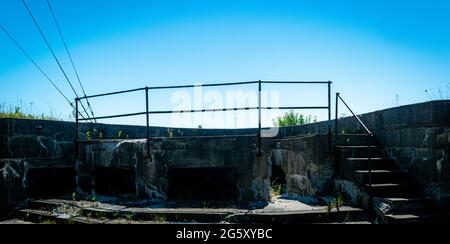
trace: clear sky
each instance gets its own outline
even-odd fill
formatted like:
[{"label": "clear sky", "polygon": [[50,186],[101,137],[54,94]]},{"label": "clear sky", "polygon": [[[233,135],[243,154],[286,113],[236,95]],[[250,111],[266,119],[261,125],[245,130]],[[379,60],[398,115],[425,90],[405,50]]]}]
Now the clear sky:
[{"label": "clear sky", "polygon": [[[275,1],[167,0],[161,1],[139,0],[51,0],[52,4],[88,95],[92,94],[148,86],[259,80],[333,80],[333,93],[340,91],[356,112],[361,113],[400,105],[450,97],[450,4],[449,0],[375,1],[323,1],[281,0]],[[71,110],[66,102],[4,34],[0,32],[0,102],[14,104],[21,100],[25,103],[33,103],[33,111],[52,113],[66,119]],[[0,4],[0,24],[7,28],[71,99],[75,97],[43,42],[20,0],[2,0]],[[278,92],[280,106],[326,105],[326,88],[285,86],[265,86],[266,90]],[[30,7],[75,85],[76,80],[52,19],[45,0],[27,0]],[[91,101],[97,116],[125,112],[141,112],[145,107],[143,93]],[[158,110],[175,108],[173,91],[151,93],[150,107]],[[184,126],[225,127],[245,127],[249,125],[239,121],[218,122],[221,118],[205,116],[203,121],[190,122]],[[172,125],[171,116],[152,116],[152,125]],[[104,122],[127,123],[142,123],[142,118]],[[273,114],[264,114],[263,125],[271,125]],[[305,114],[312,114],[323,120],[325,114],[314,111],[300,111]],[[249,91],[256,86],[243,86],[235,89]],[[227,90],[215,88],[215,93],[224,96]],[[212,89],[204,89],[205,94]]]}]

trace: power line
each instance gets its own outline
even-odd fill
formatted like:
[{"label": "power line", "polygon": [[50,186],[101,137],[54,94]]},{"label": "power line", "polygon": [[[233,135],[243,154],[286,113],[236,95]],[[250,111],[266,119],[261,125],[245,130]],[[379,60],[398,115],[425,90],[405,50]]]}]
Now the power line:
[{"label": "power line", "polygon": [[[44,34],[38,23],[27,4],[26,4],[25,0],[21,0],[24,5],[37,28],[41,36],[45,42],[53,57],[57,63],[64,76],[66,80],[70,86],[76,97],[79,97],[71,82],[61,64],[59,60],[56,56],[54,52]],[[81,103],[82,107],[88,118],[90,118],[89,114],[86,109],[83,103],[80,100],[80,105]]]},{"label": "power line", "polygon": [[[34,65],[44,76],[52,85],[64,98],[69,104],[74,110],[75,108],[73,104],[67,97],[58,87],[43,70],[34,60],[27,52],[7,30],[0,24],[0,27],[11,40],[22,52]],[[79,112],[78,112],[81,117],[86,118]]]},{"label": "power line", "polygon": [[[67,44],[63,35],[59,24],[55,15],[53,9],[51,5],[50,0],[46,0],[51,13],[54,21],[58,30],[60,36],[63,43],[68,56],[70,60],[72,66],[77,78],[79,84],[82,90],[84,96],[87,97],[84,87],[79,76],[78,70],[76,68],[71,55],[68,48]],[[95,116],[92,108],[90,103],[88,99],[86,99],[87,104],[93,117],[95,122],[96,122]]]}]

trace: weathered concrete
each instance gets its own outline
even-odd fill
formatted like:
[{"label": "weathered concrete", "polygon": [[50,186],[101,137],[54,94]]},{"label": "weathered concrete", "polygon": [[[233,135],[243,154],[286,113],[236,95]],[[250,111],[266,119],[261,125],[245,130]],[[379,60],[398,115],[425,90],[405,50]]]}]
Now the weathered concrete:
[{"label": "weathered concrete", "polygon": [[73,145],[75,130],[73,123],[56,121],[22,120],[18,119],[0,119],[0,148],[4,149],[0,151],[0,158],[64,158],[69,159],[73,157],[74,148]]},{"label": "weathered concrete", "polygon": [[32,223],[55,224],[162,224],[181,223],[185,224],[194,223],[220,223],[224,224],[235,223],[296,223],[352,223],[366,219],[364,211],[346,206],[341,206],[338,212],[335,207],[331,209],[324,205],[308,203],[312,200],[295,199],[280,197],[270,204],[263,208],[257,209],[227,208],[170,208],[162,206],[148,206],[132,207],[120,205],[114,202],[108,204],[90,201],[79,201],[54,199],[31,201],[28,209],[21,209],[16,219],[0,222],[0,224],[17,224]]},{"label": "weathered concrete", "polygon": [[378,139],[386,148],[391,156],[394,158],[401,169],[408,170],[418,182],[425,186],[425,194],[439,205],[446,206],[450,206],[450,163],[448,158],[450,154],[449,148],[450,144],[449,130],[450,120],[450,101],[436,101],[432,102],[405,106],[377,112],[366,116],[368,125],[374,127],[374,132]]},{"label": "weathered concrete", "polygon": [[[231,130],[181,129],[151,127],[150,135],[155,138],[151,144],[151,158],[147,160],[145,142],[137,140],[107,141],[100,144],[92,141],[84,144],[81,161],[74,161],[75,124],[68,122],[10,119],[0,119],[0,167],[2,173],[0,181],[0,208],[7,206],[14,206],[25,199],[30,185],[35,185],[28,177],[34,169],[71,168],[77,171],[76,180],[80,190],[88,191],[96,181],[91,181],[96,166],[133,170],[136,184],[135,193],[144,197],[164,199],[168,184],[166,177],[168,167],[235,167],[239,173],[239,200],[246,201],[267,199],[269,192],[270,162],[281,166],[286,173],[289,191],[306,195],[326,193],[334,176],[332,159],[328,158],[326,136],[329,126],[334,130],[334,121],[317,123],[301,126],[281,128],[275,140],[273,151],[270,150],[270,138],[264,139],[264,155],[260,158],[256,157],[256,129]],[[417,181],[424,184],[428,197],[445,207],[450,197],[449,151],[450,137],[450,101],[435,101],[393,108],[361,115],[361,119],[373,132],[401,168],[409,171]],[[145,138],[146,128],[141,126],[106,125],[102,124],[82,124],[78,135],[82,139],[86,139],[86,131],[95,129],[108,139],[117,139],[120,133],[122,138]],[[361,131],[360,125],[352,117],[339,119],[339,132],[351,133]],[[349,188],[352,192],[351,182],[339,181],[334,188]],[[321,134],[310,138],[304,135]],[[363,193],[354,191],[355,197]]]},{"label": "weathered concrete", "polygon": [[335,174],[335,168],[334,159],[328,151],[328,135],[319,134],[318,135],[308,136],[287,139],[275,140],[271,155],[271,163],[280,166],[286,174],[287,188],[287,192],[295,193],[307,196],[312,196],[329,195],[332,191],[332,187]]},{"label": "weathered concrete", "polygon": [[[384,145],[390,157],[394,158],[401,169],[406,170],[411,173],[414,178],[425,187],[425,194],[439,205],[446,207],[450,206],[450,164],[449,160],[450,136],[450,100],[442,100],[402,106],[360,115],[360,118],[375,135],[381,144]],[[280,128],[278,136],[282,138],[297,135],[302,135],[320,133],[327,133],[329,122],[320,122],[303,126]],[[339,133],[348,133],[363,132],[361,127],[354,118],[350,117],[339,119]],[[331,121],[332,130],[334,131],[334,121]],[[348,182],[343,184],[349,189]]]},{"label": "weathered concrete", "polygon": [[25,198],[26,186],[27,185],[26,178],[27,163],[22,160],[1,160],[0,163],[0,218],[3,216],[7,216],[14,207],[22,204]]},{"label": "weathered concrete", "polygon": [[150,146],[150,158],[147,158],[146,140],[111,141],[107,143],[87,143],[82,146],[80,174],[80,184],[85,192],[89,189],[93,180],[91,171],[99,167],[129,168],[136,171],[136,191],[137,195],[148,198],[165,200],[167,194],[168,186],[167,173],[169,168],[198,168],[213,167],[236,168],[238,173],[238,180],[239,200],[244,202],[261,201],[268,201],[270,197],[270,166],[267,158],[270,151],[270,141],[263,140],[263,152],[262,156],[257,156],[257,138],[253,136],[232,136],[228,137],[197,137],[178,139],[152,139]]},{"label": "weathered concrete", "polygon": [[[75,123],[71,122],[40,120],[16,119],[0,119],[0,158],[57,158],[72,159],[74,155]],[[140,126],[96,124],[80,123],[79,136],[80,140],[86,140],[86,132],[90,131],[93,139],[97,139],[93,130],[97,130],[97,136],[101,132],[103,139],[133,139],[146,137],[146,126]],[[257,135],[257,129],[198,129],[180,128],[150,127],[149,133],[151,137],[159,137],[163,138],[176,137],[189,137],[247,135]]]},{"label": "weathered concrete", "polygon": [[[41,192],[49,191],[48,186],[58,186],[67,182],[59,182],[58,177],[52,177],[53,173],[59,175],[54,169],[61,169],[65,173],[69,170],[81,172],[75,176],[64,175],[64,181],[74,181],[76,185],[89,189],[94,182],[87,182],[83,179],[91,177],[90,172],[84,168],[89,164],[84,164],[80,161],[75,160],[75,124],[71,122],[18,119],[0,119],[0,216],[3,216],[12,209],[24,203],[26,199],[35,196],[32,192],[39,191],[35,187],[44,187]],[[143,138],[146,134],[146,127],[138,126],[95,124],[84,124],[80,124],[79,139],[86,139],[87,131],[90,131],[95,140],[94,130],[102,134],[103,138],[115,139],[121,134],[121,138]],[[201,136],[246,135],[256,135],[256,129],[226,130],[189,129],[150,127],[150,136],[162,138]],[[154,165],[141,163],[139,172],[144,176],[152,175]],[[143,143],[138,146],[135,144],[128,150],[129,154],[120,156],[129,161],[134,155],[133,150],[140,150]],[[147,189],[140,187],[139,192],[143,191],[160,197],[159,190],[147,184]],[[107,165],[111,162],[104,158],[105,166],[119,167],[123,159],[119,158],[115,165]],[[41,177],[33,172],[37,170],[49,171],[47,177]],[[143,162],[145,151],[136,154],[141,157],[139,162]],[[104,143],[105,153],[107,148],[115,143]],[[63,189],[58,189],[49,195],[59,193]],[[136,179],[142,183],[142,178],[140,174]],[[131,143],[123,142],[122,146],[126,147]],[[161,181],[160,187],[168,185]],[[34,179],[31,175],[37,175],[39,179]],[[152,182],[155,178],[145,178]],[[125,168],[131,164],[124,163]],[[127,151],[121,147],[120,151]],[[151,172],[142,172],[149,169]],[[72,191],[81,190],[79,188]],[[226,156],[232,157],[232,154]]]}]

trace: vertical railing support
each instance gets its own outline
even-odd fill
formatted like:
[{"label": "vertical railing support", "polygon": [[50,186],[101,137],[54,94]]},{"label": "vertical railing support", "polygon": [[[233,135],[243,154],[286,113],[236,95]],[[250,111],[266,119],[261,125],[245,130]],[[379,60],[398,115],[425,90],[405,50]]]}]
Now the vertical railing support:
[{"label": "vertical railing support", "polygon": [[335,112],[335,145],[337,148],[338,144],[338,111],[339,99],[340,93],[336,93],[336,97]]},{"label": "vertical railing support", "polygon": [[340,158],[338,147],[339,143],[338,142],[338,113],[339,97],[340,93],[336,93],[335,110],[335,137],[335,155],[336,169],[339,176],[340,170]]},{"label": "vertical railing support", "polygon": [[373,135],[372,133],[368,133],[367,137],[367,141],[368,165],[368,185],[369,203],[368,207],[369,209],[369,215],[372,211],[373,202],[372,185],[372,169],[371,146],[371,142]]},{"label": "vertical railing support", "polygon": [[261,113],[261,106],[262,98],[261,100],[262,93],[261,95],[262,87],[262,83],[260,79],[258,82],[258,153],[259,157],[262,153],[261,147],[261,143],[262,131],[261,118],[262,114]]},{"label": "vertical railing support", "polygon": [[332,82],[330,81],[328,81],[328,152],[331,153],[331,140],[332,136],[331,127],[331,105],[331,86]]},{"label": "vertical railing support", "polygon": [[75,136],[75,159],[78,160],[79,158],[79,113],[78,106],[79,98],[75,98],[75,125],[76,129]]},{"label": "vertical railing support", "polygon": [[146,143],[147,153],[147,157],[150,158],[150,145],[149,124],[149,88],[147,87],[145,87],[146,99]]}]

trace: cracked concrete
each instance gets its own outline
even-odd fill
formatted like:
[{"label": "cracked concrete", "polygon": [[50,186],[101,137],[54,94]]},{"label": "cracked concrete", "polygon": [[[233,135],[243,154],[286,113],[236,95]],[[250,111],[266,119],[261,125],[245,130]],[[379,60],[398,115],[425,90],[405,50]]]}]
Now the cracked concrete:
[{"label": "cracked concrete", "polygon": [[[183,129],[174,129],[151,127],[150,134],[155,140],[151,148],[151,159],[146,161],[146,147],[138,148],[142,153],[132,152],[132,148],[140,147],[130,142],[114,143],[105,146],[105,153],[101,154],[95,151],[86,151],[81,155],[89,162],[104,162],[96,165],[133,168],[139,182],[136,186],[136,191],[148,192],[156,197],[162,197],[168,186],[164,176],[170,167],[188,166],[193,167],[217,165],[238,167],[243,174],[248,174],[248,179],[239,180],[240,193],[244,199],[262,198],[268,194],[267,180],[270,176],[270,164],[274,163],[281,166],[289,179],[290,190],[305,194],[319,194],[327,189],[328,179],[333,177],[332,163],[322,158],[315,159],[314,154],[323,154],[325,147],[320,147],[316,150],[308,152],[308,148],[314,148],[293,138],[295,136],[304,136],[328,131],[329,122],[319,122],[302,126],[281,128],[276,139],[290,137],[281,148],[275,148],[270,156],[270,138],[266,138],[265,156],[261,159],[255,158],[256,137],[247,135],[256,135],[256,129],[231,130]],[[450,136],[450,100],[416,104],[378,111],[362,115],[361,119],[374,133],[400,167],[409,171],[424,187],[429,198],[438,202],[450,204],[450,164],[448,159]],[[76,183],[80,188],[92,185],[91,181],[83,183],[92,165],[74,160],[74,146],[75,130],[74,123],[55,121],[0,119],[0,160],[0,167],[10,175],[10,166],[21,176],[10,185],[4,186],[7,190],[2,191],[2,201],[20,202],[19,199],[24,200],[23,192],[30,183],[26,176],[31,171],[38,168],[44,169],[54,167],[60,168],[71,167],[82,174],[74,176]],[[130,138],[145,138],[145,127],[95,124],[91,127],[104,132],[105,138],[116,138],[117,132],[121,131]],[[349,133],[355,132],[358,127],[353,118],[342,118],[339,126]],[[85,133],[90,125],[82,124],[79,133],[80,139],[85,139]],[[225,139],[223,143],[214,142],[218,136],[233,135],[235,139]],[[192,144],[189,140],[190,136],[211,136],[216,138],[194,140]],[[11,159],[8,167],[3,163]],[[176,140],[167,140],[172,136]],[[255,193],[257,187],[259,192]]]}]

